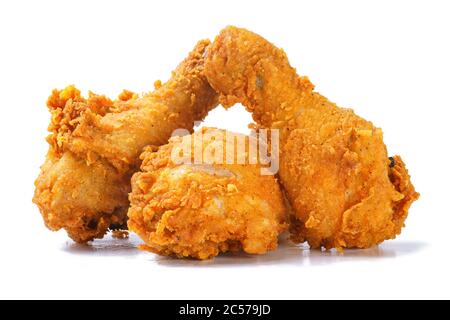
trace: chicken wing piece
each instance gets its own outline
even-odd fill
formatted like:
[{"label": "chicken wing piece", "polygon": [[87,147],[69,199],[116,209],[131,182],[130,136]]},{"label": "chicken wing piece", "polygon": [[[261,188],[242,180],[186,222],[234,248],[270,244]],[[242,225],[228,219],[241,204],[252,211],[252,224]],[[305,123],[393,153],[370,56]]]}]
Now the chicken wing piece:
[{"label": "chicken wing piece", "polygon": [[[277,247],[278,235],[286,229],[284,199],[276,179],[271,175],[261,175],[261,165],[247,151],[235,152],[235,137],[240,137],[249,146],[249,137],[240,135],[227,136],[227,131],[209,128],[204,128],[192,135],[171,138],[170,143],[156,149],[148,147],[141,156],[143,161],[140,172],[134,174],[132,181],[131,206],[128,213],[129,218],[128,223],[130,230],[136,232],[145,242],[142,249],[164,255],[202,259],[207,259],[215,256],[222,252],[242,250],[252,254],[262,254]],[[183,153],[183,161],[178,161],[176,156]],[[193,158],[194,154],[200,154],[200,160]],[[204,159],[212,154],[212,161]],[[243,157],[241,162],[237,162],[237,157]],[[225,159],[236,159],[229,162]]]},{"label": "chicken wing piece", "polygon": [[220,101],[227,107],[240,101],[252,114],[254,119],[260,126],[280,130],[280,179],[292,207],[291,228],[292,239],[299,242],[308,241],[312,247],[339,248],[367,248],[388,239],[392,239],[401,232],[411,203],[418,198],[404,164],[399,156],[388,158],[381,131],[370,122],[358,117],[352,110],[340,108],[315,91],[308,78],[298,76],[295,69],[291,67],[285,53],[261,37],[247,30],[228,26],[217,37],[209,49],[205,65],[205,73],[209,82],[221,95]]},{"label": "chicken wing piece", "polygon": [[210,42],[206,40],[199,42],[194,49],[172,74],[171,79],[164,84],[156,82],[154,92],[141,96],[125,91],[115,100],[90,93],[88,98],[83,98],[75,87],[70,86],[63,90],[54,90],[47,103],[51,113],[50,134],[47,139],[50,146],[45,163],[35,183],[36,188],[33,200],[39,207],[47,227],[53,230],[65,229],[74,241],[83,242],[102,237],[108,229],[126,228],[126,214],[129,204],[127,195],[130,190],[130,177],[140,166],[139,155],[145,145],[160,145],[167,142],[173,131],[180,128],[192,130],[194,122],[205,117],[208,111],[217,105],[217,96],[206,80],[203,74],[204,54]]}]

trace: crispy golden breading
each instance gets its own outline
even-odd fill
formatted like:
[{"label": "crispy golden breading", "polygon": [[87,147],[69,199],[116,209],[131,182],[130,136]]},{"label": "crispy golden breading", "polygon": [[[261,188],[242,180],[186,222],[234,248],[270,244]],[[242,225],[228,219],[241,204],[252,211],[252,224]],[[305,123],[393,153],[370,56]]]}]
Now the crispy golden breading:
[{"label": "crispy golden breading", "polygon": [[366,248],[399,235],[411,203],[418,198],[404,164],[398,156],[389,161],[383,140],[382,131],[369,122],[355,115],[352,110],[340,108],[319,94],[313,91],[314,87],[306,77],[299,77],[289,63],[285,53],[261,37],[244,29],[228,26],[219,35],[209,49],[205,65],[205,73],[209,82],[221,95],[221,101],[226,107],[241,102],[252,114],[259,126],[280,129],[280,179],[292,206],[291,227],[292,239],[299,242],[308,241],[312,247],[340,248]]},{"label": "crispy golden breading", "polygon": [[88,165],[85,160],[78,157],[68,150],[61,155],[56,155],[51,147],[45,162],[41,168],[41,172],[35,183],[36,189],[33,201],[38,205],[47,227],[52,230],[66,229],[69,236],[76,242],[85,242],[94,238],[102,237],[108,229],[124,228],[128,204],[127,194],[130,190],[129,181],[131,173],[119,173],[115,168],[105,161],[98,161]]},{"label": "crispy golden breading", "polygon": [[[268,175],[261,175],[260,166],[257,161],[250,162],[249,152],[245,152],[245,161],[241,164],[219,164],[225,161],[205,161],[205,154],[211,150],[223,150],[218,159],[225,159],[233,150],[233,139],[226,139],[226,131],[215,129],[204,129],[190,136],[171,138],[170,143],[157,149],[147,148],[141,156],[142,160],[141,172],[134,174],[132,181],[131,205],[128,214],[128,225],[130,230],[136,232],[145,242],[142,248],[159,254],[202,259],[207,259],[215,256],[222,252],[242,250],[252,254],[262,254],[277,247],[278,235],[286,229],[284,199],[274,176]],[[195,145],[203,152],[203,164],[197,164],[193,161],[179,163],[173,160],[173,154]],[[206,133],[215,135],[215,139],[204,138]],[[248,143],[248,137],[244,137]]]},{"label": "crispy golden breading", "polygon": [[156,90],[141,97],[128,91],[124,91],[117,101],[90,93],[88,98],[82,97],[77,89],[71,86],[61,91],[54,90],[47,103],[51,113],[50,134],[47,139],[50,146],[45,164],[41,167],[41,172],[35,183],[36,188],[33,200],[39,207],[47,226],[53,230],[66,229],[70,237],[77,242],[84,242],[103,236],[108,229],[120,229],[126,227],[126,214],[129,204],[128,197],[131,175],[140,167],[139,155],[145,145],[160,145],[167,142],[173,130],[180,128],[192,130],[194,121],[202,119],[208,111],[217,105],[217,95],[207,82],[203,74],[204,53],[210,42],[206,40],[199,42],[195,48],[173,73],[171,79],[165,84],[155,83]]},{"label": "crispy golden breading", "polygon": [[211,109],[217,105],[217,96],[205,79],[203,72],[204,55],[209,44],[208,39],[199,42],[195,48],[173,73],[171,79],[162,86],[157,80],[155,84],[156,90],[140,97],[128,91],[121,94],[119,100],[113,101],[103,96],[98,96],[90,92],[89,99],[84,99],[75,88],[69,87],[62,91],[54,91],[48,102],[52,115],[53,122],[50,129],[53,131],[52,142],[57,148],[62,147],[93,162],[97,158],[104,158],[119,169],[139,166],[139,156],[144,146],[165,144],[175,129],[182,128],[192,130],[194,121],[202,120]]}]

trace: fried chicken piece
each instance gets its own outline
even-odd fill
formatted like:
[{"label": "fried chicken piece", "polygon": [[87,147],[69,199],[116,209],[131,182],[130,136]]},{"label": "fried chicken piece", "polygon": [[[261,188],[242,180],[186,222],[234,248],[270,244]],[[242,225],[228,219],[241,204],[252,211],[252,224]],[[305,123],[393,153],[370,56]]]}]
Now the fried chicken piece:
[{"label": "fried chicken piece", "polygon": [[383,142],[382,131],[369,122],[355,115],[352,110],[340,108],[319,94],[313,91],[314,87],[306,77],[299,77],[289,63],[285,53],[261,37],[247,30],[228,26],[222,31],[208,50],[205,66],[205,73],[209,82],[221,95],[221,102],[228,107],[240,101],[252,114],[254,119],[261,127],[280,129],[280,179],[292,207],[291,228],[292,239],[298,242],[307,241],[314,248],[367,248],[388,239],[392,239],[401,232],[411,203],[418,198],[404,164],[399,156],[389,159]]},{"label": "fried chicken piece", "polygon": [[205,40],[199,42],[194,49],[172,74],[172,78],[162,86],[159,81],[155,82],[156,90],[141,97],[127,91],[121,94],[119,101],[113,101],[103,96],[97,96],[91,93],[87,101],[81,97],[78,91],[70,87],[62,92],[55,91],[49,101],[49,106],[52,110],[52,118],[62,119],[53,128],[55,143],[60,146],[92,161],[99,157],[104,158],[119,169],[127,169],[131,166],[139,167],[139,156],[144,146],[166,144],[174,129],[181,128],[192,130],[194,121],[202,120],[210,110],[217,105],[217,96],[205,79],[203,72],[204,55],[210,42]]},{"label": "fried chicken piece", "polygon": [[[163,255],[204,259],[212,258],[222,252],[242,250],[251,254],[263,254],[277,247],[278,235],[287,228],[283,195],[275,178],[271,175],[261,175],[259,162],[246,151],[235,153],[234,147],[234,138],[229,138],[224,130],[205,128],[192,135],[171,138],[168,144],[155,149],[147,148],[141,156],[142,162],[141,171],[133,175],[128,224],[130,230],[136,232],[145,242],[142,249]],[[229,155],[236,160],[239,156],[245,158],[240,164],[226,163]],[[173,156],[181,153],[186,161],[175,161]],[[199,150],[203,158],[197,161],[193,156]],[[211,151],[215,161],[204,160]],[[248,137],[239,135],[245,139],[247,146],[250,141]]]},{"label": "fried chicken piece", "polygon": [[194,121],[203,119],[209,110],[217,105],[217,95],[207,82],[203,74],[204,53],[210,42],[206,40],[199,42],[195,48],[172,74],[172,78],[165,84],[155,83],[156,91],[141,96],[125,91],[114,101],[106,97],[90,93],[88,98],[83,98],[75,87],[70,86],[61,91],[54,90],[47,103],[51,113],[50,134],[46,139],[50,145],[46,160],[35,183],[36,188],[33,200],[38,206],[48,228],[55,231],[64,228],[74,241],[82,243],[101,237],[110,229],[114,230],[126,228],[127,212],[129,204],[128,194],[131,190],[130,182],[131,176],[140,166],[139,155],[145,145],[159,145],[166,143],[173,131],[180,128],[192,130]]},{"label": "fried chicken piece", "polygon": [[120,229],[126,227],[125,221],[128,204],[127,195],[130,190],[129,181],[131,173],[122,174],[107,162],[103,160],[88,165],[85,160],[78,157],[68,150],[61,155],[56,155],[51,147],[45,162],[41,168],[41,172],[35,184],[36,189],[33,201],[38,205],[47,227],[54,231],[64,227],[69,235],[75,242],[85,242],[94,238],[102,237],[108,229]]}]

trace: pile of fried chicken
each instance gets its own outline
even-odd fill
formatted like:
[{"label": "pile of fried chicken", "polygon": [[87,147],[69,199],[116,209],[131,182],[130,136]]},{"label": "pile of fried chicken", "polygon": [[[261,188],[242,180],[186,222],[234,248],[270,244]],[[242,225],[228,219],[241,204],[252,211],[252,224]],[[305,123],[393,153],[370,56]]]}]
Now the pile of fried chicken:
[{"label": "pile of fried chicken", "polygon": [[[53,91],[47,102],[51,117],[48,154],[35,183],[36,188],[33,200],[38,206],[48,228],[55,231],[63,228],[74,241],[84,243],[102,237],[110,230],[117,236],[125,236],[125,230],[136,232],[145,243],[141,248],[158,254],[184,258],[209,259],[221,253],[241,251],[252,254],[262,254],[277,248],[278,237],[287,230],[294,243],[307,242],[311,248],[339,249],[368,248],[400,234],[411,205],[418,197],[404,164],[400,156],[388,157],[381,130],[355,114],[352,110],[340,108],[315,91],[314,86],[307,77],[297,75],[284,52],[260,36],[244,29],[226,26],[213,42],[203,39],[173,72],[170,80],[163,84],[157,80],[154,92],[140,95],[125,90],[116,100],[91,93],[86,98],[73,86]],[[195,121],[201,120],[220,103],[227,108],[239,102],[251,113],[258,129],[279,131],[279,170],[276,175],[260,174],[265,164],[247,149],[243,154],[234,154],[226,131],[207,127],[190,135],[172,135],[179,129],[192,134]],[[179,163],[173,155],[181,150],[203,153],[218,147],[225,149],[214,159],[239,158],[243,161],[190,161]],[[214,139],[203,140],[205,133],[214,133]],[[249,144],[251,137],[240,136],[241,142]]]}]

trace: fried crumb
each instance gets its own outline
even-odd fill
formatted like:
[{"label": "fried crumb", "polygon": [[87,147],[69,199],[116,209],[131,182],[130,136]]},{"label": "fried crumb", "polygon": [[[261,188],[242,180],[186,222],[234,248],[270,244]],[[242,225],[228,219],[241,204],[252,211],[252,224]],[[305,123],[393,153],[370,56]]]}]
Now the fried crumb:
[{"label": "fried crumb", "polygon": [[129,232],[125,230],[113,230],[111,233],[112,237],[116,239],[128,239],[129,237]]}]

